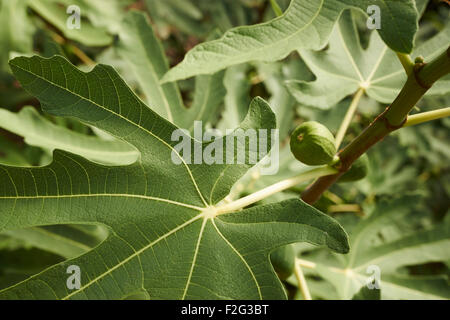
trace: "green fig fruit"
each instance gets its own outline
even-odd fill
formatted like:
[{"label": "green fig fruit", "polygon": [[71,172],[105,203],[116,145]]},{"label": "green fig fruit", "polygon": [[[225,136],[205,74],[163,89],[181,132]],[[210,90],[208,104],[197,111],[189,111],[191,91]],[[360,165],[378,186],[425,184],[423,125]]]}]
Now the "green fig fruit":
[{"label": "green fig fruit", "polygon": [[350,169],[340,177],[338,181],[339,183],[350,182],[360,180],[364,178],[367,174],[369,169],[369,160],[367,154],[364,154],[356,160],[352,165]]},{"label": "green fig fruit", "polygon": [[290,144],[291,152],[295,155],[296,159],[305,164],[314,166],[315,165],[322,165],[330,163],[333,159],[336,153],[335,139],[332,133],[323,125],[314,121],[309,121],[302,124],[295,129],[291,136]]},{"label": "green fig fruit", "polygon": [[293,272],[295,267],[295,254],[292,245],[285,245],[287,246],[280,247],[274,250],[270,255],[271,262],[280,279],[283,280],[287,279]]}]

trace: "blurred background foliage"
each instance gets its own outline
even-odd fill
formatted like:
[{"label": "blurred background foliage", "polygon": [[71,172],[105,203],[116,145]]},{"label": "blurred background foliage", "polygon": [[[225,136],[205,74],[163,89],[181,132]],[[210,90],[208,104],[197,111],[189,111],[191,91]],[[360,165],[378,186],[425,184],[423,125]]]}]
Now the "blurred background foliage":
[{"label": "blurred background foliage", "polygon": [[[36,130],[55,130],[55,126],[60,128],[68,143],[81,135],[108,141],[110,137],[72,119],[56,118],[42,112],[38,101],[23,90],[8,68],[8,60],[14,56],[38,54],[47,57],[57,54],[62,55],[83,70],[90,70],[95,63],[111,64],[135,91],[145,100],[145,95],[128,63],[119,53],[119,37],[125,12],[133,9],[147,13],[157,37],[161,42],[170,66],[176,65],[192,47],[235,26],[250,25],[266,21],[276,17],[269,0],[94,0],[0,0],[0,163],[13,166],[40,166],[50,163],[55,146],[37,138]],[[366,223],[374,212],[392,212],[392,218],[382,224],[374,224],[373,229],[381,232],[372,234],[373,245],[387,244],[410,235],[442,224],[448,217],[450,198],[450,154],[449,137],[450,120],[448,118],[400,130],[369,151],[370,171],[366,178],[356,183],[344,183],[333,186],[316,205],[321,210],[337,218],[350,233],[362,223]],[[336,133],[352,97],[347,97],[328,110],[300,103],[286,89],[285,80],[313,81],[315,77],[297,51],[282,61],[271,63],[253,63],[229,68],[213,80],[220,82],[220,88],[214,97],[217,107],[209,118],[209,127],[222,129],[235,127],[246,113],[251,97],[261,96],[269,101],[277,115],[281,141],[281,161],[279,174],[272,176],[260,176],[257,167],[236,184],[230,198],[242,196],[307,169],[293,158],[286,145],[290,133],[299,123],[309,120],[319,121]],[[90,250],[105,238],[105,231],[98,227],[79,225],[49,226],[0,233],[0,289],[18,282],[52,265]],[[336,265],[340,258],[320,248],[313,248],[307,245],[296,245],[296,255],[304,261],[314,262],[315,268],[303,268],[314,299],[352,298],[351,281],[338,279],[317,266]],[[402,280],[406,287],[448,298],[448,257],[438,261],[422,263],[420,259],[410,259],[407,266],[399,262],[395,273],[410,276],[429,277],[427,284],[417,282],[417,278]],[[419,1],[426,5],[416,40],[417,44],[423,43],[444,29],[450,18],[449,6],[441,1]],[[349,129],[344,144],[361,132],[386,105],[364,96]],[[450,95],[431,95],[423,99],[414,112],[425,111],[450,106]],[[74,3],[82,9],[82,27],[79,31],[66,29],[67,14],[64,8]],[[200,78],[179,81],[183,102],[188,106],[193,105]],[[362,47],[367,48],[370,33],[365,26],[365,17],[360,13],[354,12]],[[271,201],[297,196],[307,185],[302,185],[264,200]],[[285,281],[291,298],[301,298],[295,279],[291,277]],[[427,296],[398,294],[393,289],[385,298],[418,298]],[[281,9],[286,10],[290,0],[277,0]],[[341,281],[348,281],[348,292],[341,292]],[[24,115],[11,125],[10,114]],[[438,250],[446,250],[442,257],[447,257],[449,248],[440,246]],[[410,254],[420,255],[420,248]]]}]

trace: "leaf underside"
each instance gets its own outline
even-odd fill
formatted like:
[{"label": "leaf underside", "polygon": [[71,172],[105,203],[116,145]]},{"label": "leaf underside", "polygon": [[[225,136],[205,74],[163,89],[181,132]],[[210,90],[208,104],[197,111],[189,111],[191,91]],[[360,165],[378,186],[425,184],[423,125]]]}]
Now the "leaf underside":
[{"label": "leaf underside", "polygon": [[[334,29],[330,38],[329,48],[325,51],[299,50],[300,55],[310,69],[316,76],[316,80],[311,82],[300,80],[293,80],[287,81],[287,87],[289,91],[300,103],[324,109],[328,109],[334,106],[345,97],[356,92],[360,88],[364,88],[366,94],[371,98],[382,103],[389,103],[393,101],[400,91],[406,79],[405,73],[395,53],[389,49],[376,32],[372,32],[368,48],[363,50],[352,14],[348,11],[344,13]],[[430,61],[446,50],[450,41],[450,22],[435,36],[416,47],[412,53],[412,57],[423,56],[426,61]],[[444,79],[437,82],[427,94],[445,94],[450,92],[450,82]]]},{"label": "leaf underside", "polygon": [[417,10],[413,0],[379,0],[375,1],[359,0],[319,0],[315,1],[303,0],[292,0],[290,5],[283,15],[272,20],[258,25],[237,27],[226,32],[220,39],[199,44],[187,53],[183,61],[172,69],[163,77],[162,82],[168,82],[183,79],[200,74],[211,74],[230,66],[252,61],[272,61],[279,60],[285,57],[291,52],[298,49],[321,49],[327,42],[335,23],[344,10],[354,8],[365,12],[370,5],[376,5],[380,8],[381,20],[381,27],[378,31],[383,40],[395,51],[408,53],[413,49],[414,36],[417,30]]},{"label": "leaf underside", "polygon": [[[374,298],[381,293],[381,299],[405,299],[409,300],[426,299],[449,299],[448,278],[445,274],[437,275],[415,275],[400,271],[404,267],[429,263],[444,262],[450,258],[450,251],[448,247],[450,243],[450,225],[448,219],[434,226],[418,231],[408,231],[399,222],[405,223],[409,218],[407,214],[411,214],[411,203],[420,203],[420,196],[414,195],[405,195],[395,199],[379,201],[373,213],[367,218],[361,220],[350,234],[350,241],[351,251],[345,257],[327,253],[323,255],[317,254],[306,257],[315,264],[315,272],[334,286],[340,299],[351,299],[354,295],[368,293]],[[375,269],[379,270],[379,279],[378,283],[380,290],[360,290],[365,287],[368,282],[375,273]]]},{"label": "leaf underside", "polygon": [[[45,111],[57,116],[73,117],[98,128],[131,145],[140,153],[139,161],[127,166],[106,166],[94,163],[74,154],[56,150],[51,165],[39,168],[0,167],[0,230],[11,230],[39,226],[65,224],[94,224],[106,227],[110,233],[105,241],[87,253],[54,266],[14,286],[0,292],[0,299],[30,298],[49,299],[117,299],[140,293],[150,299],[286,299],[283,287],[275,274],[269,261],[269,254],[275,248],[288,243],[303,241],[326,246],[337,252],[348,252],[347,236],[341,226],[331,218],[299,200],[294,199],[220,215],[216,212],[218,202],[228,194],[233,184],[250,168],[251,164],[190,164],[183,162],[177,166],[170,158],[176,142],[170,140],[176,127],[156,114],[137,98],[113,69],[104,65],[98,65],[89,73],[81,72],[60,56],[48,59],[38,57],[13,59],[10,63],[13,72],[25,88],[39,99]],[[270,129],[275,128],[275,117],[267,103],[259,97],[252,101],[248,114],[241,124],[241,128]],[[66,287],[67,269],[72,264],[81,268],[81,289],[71,291]]]}]

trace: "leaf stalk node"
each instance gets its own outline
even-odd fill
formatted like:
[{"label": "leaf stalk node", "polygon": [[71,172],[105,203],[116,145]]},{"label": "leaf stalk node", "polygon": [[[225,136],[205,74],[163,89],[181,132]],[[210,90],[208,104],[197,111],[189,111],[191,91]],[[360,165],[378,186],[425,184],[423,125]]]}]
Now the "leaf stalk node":
[{"label": "leaf stalk node", "polygon": [[420,63],[416,63],[413,68],[413,72],[415,80],[419,86],[427,90],[431,88],[431,85],[428,85],[424,83],[421,80],[419,76],[420,71],[421,71],[426,64],[425,62],[418,62]]}]

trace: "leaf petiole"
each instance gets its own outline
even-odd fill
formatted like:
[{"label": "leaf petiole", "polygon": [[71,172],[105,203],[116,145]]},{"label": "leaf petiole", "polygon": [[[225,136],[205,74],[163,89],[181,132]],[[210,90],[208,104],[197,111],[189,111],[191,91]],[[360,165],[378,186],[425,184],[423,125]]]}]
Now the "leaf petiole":
[{"label": "leaf petiole", "polygon": [[336,135],[335,142],[336,140],[336,147],[338,150],[340,146],[347,131],[353,117],[357,109],[360,100],[364,92],[364,88],[359,88],[354,96],[350,105],[347,112],[346,113],[339,129]]},{"label": "leaf petiole", "polygon": [[425,112],[409,116],[408,117],[406,123],[402,126],[405,127],[411,126],[415,125],[434,120],[450,116],[450,107],[446,107],[448,108],[444,108],[427,112]]},{"label": "leaf petiole", "polygon": [[281,9],[276,1],[277,0],[270,0],[271,5],[273,10],[276,15],[277,16],[281,16],[283,13]]},{"label": "leaf petiole", "polygon": [[312,298],[308,288],[306,280],[303,273],[299,259],[295,259],[295,267],[294,272],[298,282],[299,287],[303,296],[304,300],[312,300]]},{"label": "leaf petiole", "polygon": [[401,63],[407,75],[409,76],[409,74],[413,71],[414,63],[411,58],[408,54],[404,54],[402,53],[396,52],[397,56]]},{"label": "leaf petiole", "polygon": [[266,198],[274,194],[285,190],[295,186],[303,182],[324,176],[335,174],[339,171],[331,166],[326,165],[326,166],[319,167],[290,178],[281,181],[274,184],[249,195],[229,203],[227,203],[221,206],[217,207],[216,215],[228,213],[241,209]]}]

